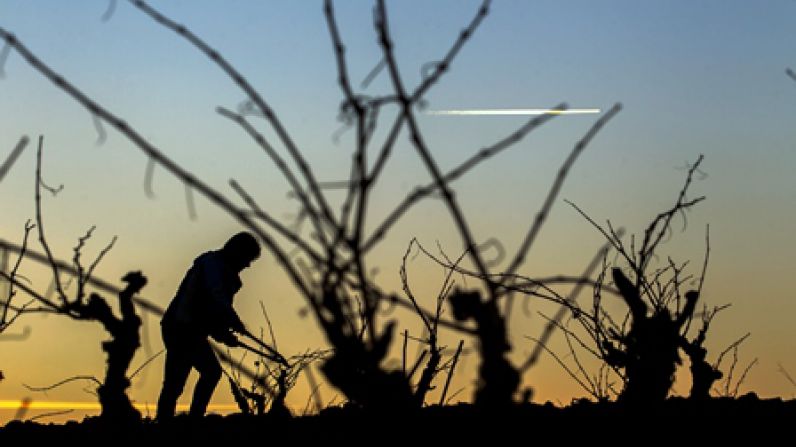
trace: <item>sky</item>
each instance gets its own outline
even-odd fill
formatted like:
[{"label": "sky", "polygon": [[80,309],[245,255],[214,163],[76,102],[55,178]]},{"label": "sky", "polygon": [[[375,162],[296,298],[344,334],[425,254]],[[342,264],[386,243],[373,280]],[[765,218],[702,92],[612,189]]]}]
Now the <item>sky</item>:
[{"label": "sky", "polygon": [[[700,266],[705,252],[705,227],[710,224],[711,254],[703,297],[709,305],[733,304],[715,319],[707,343],[711,357],[748,331],[752,334],[740,349],[741,364],[759,359],[741,388],[768,397],[792,397],[796,390],[780,369],[796,374],[796,334],[792,321],[796,299],[787,279],[796,269],[796,181],[791,172],[796,163],[796,83],[785,75],[785,67],[796,67],[796,1],[499,1],[442,79],[426,96],[429,109],[546,108],[565,101],[570,107],[607,109],[619,101],[624,108],[597,136],[576,163],[521,273],[530,276],[579,273],[604,241],[563,199],[572,200],[598,222],[610,221],[638,234],[658,212],[672,205],[684,181],[684,167],[703,153],[702,175],[692,186],[691,195],[708,197],[681,220],[659,254]],[[35,54],[101,104],[124,119],[181,166],[232,198],[229,179],[236,179],[273,215],[289,223],[299,207],[276,168],[240,129],[214,112],[217,105],[235,109],[245,95],[203,54],[123,1],[104,22],[108,1],[0,0],[0,26],[14,33]],[[151,280],[141,295],[165,308],[194,256],[219,246],[241,227],[206,200],[196,196],[196,220],[188,214],[182,184],[161,169],[154,170],[154,199],[144,193],[146,157],[120,134],[106,126],[107,137],[100,142],[91,115],[12,52],[4,62],[0,91],[0,158],[23,136],[44,136],[44,180],[65,189],[43,200],[47,237],[58,257],[69,259],[78,237],[94,224],[97,228],[84,256],[95,254],[115,235],[119,241],[97,270],[98,277],[115,282],[131,269],[140,269]],[[320,1],[171,1],[152,1],[154,7],[197,33],[241,71],[273,107],[321,181],[347,179],[354,134],[348,131],[335,140],[341,99],[334,57]],[[510,149],[476,168],[453,186],[478,241],[496,237],[507,248],[518,246],[565,157],[598,116],[557,116]],[[102,375],[104,364],[100,343],[105,335],[98,325],[51,315],[27,315],[5,335],[31,330],[25,341],[0,340],[0,400],[10,407],[27,397],[36,402],[92,402],[85,383],[68,384],[43,395],[23,387],[48,385],[75,375]],[[422,65],[440,59],[478,9],[479,1],[388,1],[388,12],[399,65],[409,86],[420,82]],[[303,302],[272,256],[266,255],[243,274],[244,285],[234,305],[249,327],[264,327],[259,301],[267,307],[280,348],[290,354],[327,346],[311,319],[302,317]],[[430,198],[412,209],[368,258],[383,289],[400,291],[399,265],[411,237],[454,254],[462,247],[443,202]],[[504,116],[420,116],[421,129],[439,165],[448,169],[517,129],[528,117]],[[372,24],[372,2],[350,1],[335,4],[352,82],[358,86],[382,57]],[[30,145],[0,185],[0,239],[19,242],[25,221],[34,217],[35,144]],[[403,133],[375,195],[369,218],[369,229],[417,185],[428,183],[430,177]],[[548,356],[522,378],[535,389],[534,401],[566,403],[585,394]],[[538,336],[545,322],[535,313],[556,310],[532,301],[511,320],[512,359],[518,364],[533,347],[525,336]],[[408,264],[412,288],[430,304],[445,272],[419,256]],[[135,379],[129,395],[144,407],[157,401],[163,366],[161,355]],[[464,401],[472,394],[477,359],[470,353],[458,368],[453,387]],[[162,348],[157,317],[145,317],[145,348],[136,355],[134,368]],[[21,271],[40,292],[48,288],[47,270],[27,261]],[[305,407],[309,386],[302,380],[287,400],[299,413]],[[363,92],[375,95],[391,91],[388,77],[382,72]],[[221,382],[212,402],[221,408],[233,402],[226,385]],[[401,328],[420,333],[418,318],[396,312]],[[336,391],[324,384],[319,390],[325,402],[335,399]],[[678,376],[674,393],[688,393],[686,378]],[[567,355],[559,333],[550,348]],[[453,347],[462,336],[447,332],[443,340]],[[0,409],[0,424],[13,417],[14,409]],[[256,122],[268,139],[274,135],[263,122]],[[339,203],[343,195],[330,190],[330,201]],[[380,122],[386,128],[392,110]]]}]

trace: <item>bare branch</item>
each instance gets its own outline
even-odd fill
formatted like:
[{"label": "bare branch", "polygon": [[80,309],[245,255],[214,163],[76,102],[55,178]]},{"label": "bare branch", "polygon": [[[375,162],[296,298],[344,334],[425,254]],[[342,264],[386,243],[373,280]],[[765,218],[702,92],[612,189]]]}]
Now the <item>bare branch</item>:
[{"label": "bare branch", "polygon": [[0,79],[5,79],[5,65],[7,61],[12,49],[11,45],[6,42],[0,50]]},{"label": "bare branch", "polygon": [[439,405],[444,405],[446,402],[445,398],[455,370],[457,364],[463,348],[464,340],[460,340],[458,344],[454,355],[452,358],[451,364],[441,396],[439,401]]},{"label": "bare branch", "polygon": [[62,410],[50,412],[42,413],[27,419],[27,420],[32,422],[38,420],[43,419],[49,417],[59,416],[63,415],[68,414],[74,411],[73,409],[69,409],[67,410]]},{"label": "bare branch", "polygon": [[318,214],[311,202],[288,165],[276,151],[268,142],[263,135],[259,132],[241,115],[222,107],[217,107],[216,110],[219,114],[231,120],[241,126],[250,136],[265,152],[284,176],[290,185],[293,193],[300,201],[306,214],[311,220],[319,237],[324,238],[325,234],[321,226]]},{"label": "bare branch", "polygon": [[128,0],[135,6],[160,24],[176,33],[187,40],[221,68],[246,94],[272,126],[276,133],[291,155],[298,166],[320,206],[322,213],[330,224],[335,225],[335,220],[327,203],[325,197],[320,190],[314,175],[290,136],[271,108],[262,97],[236,69],[219,53],[183,25],[177,23],[168,18],[157,11],[142,0]]},{"label": "bare branch", "polygon": [[377,1],[375,25],[396,94],[402,107],[402,112],[405,117],[410,135],[410,139],[442,195],[455,223],[467,251],[479,274],[485,278],[490,300],[494,297],[494,286],[488,278],[488,271],[478,251],[477,246],[466,221],[456,200],[433,157],[423,139],[411,108],[413,101],[407,94],[402,81],[393,52],[393,45],[390,37],[386,9],[383,0]]},{"label": "bare branch", "polygon": [[778,371],[785,376],[786,379],[795,387],[796,387],[796,380],[793,379],[788,372],[783,366],[781,363],[778,363]]},{"label": "bare branch", "polygon": [[[0,26],[0,36],[20,54],[31,66],[51,81],[59,88],[71,96],[79,103],[98,116],[115,127],[118,131],[124,135],[148,156],[185,183],[190,185],[253,232],[261,239],[274,255],[303,296],[309,298],[311,293],[294,267],[287,256],[269,235],[260,230],[254,222],[242,211],[237,208],[227,199],[215,190],[188,172],[166,156],[125,122],[95,102],[47,66],[25,47],[16,37]],[[138,5],[144,2],[134,2]]]},{"label": "bare branch", "polygon": [[242,198],[249,208],[253,210],[255,216],[260,219],[273,228],[281,235],[303,250],[305,254],[311,258],[316,263],[322,262],[321,254],[319,254],[294,232],[283,225],[263,210],[251,196],[234,179],[229,182],[234,191]]},{"label": "bare branch", "polygon": [[101,17],[102,22],[107,22],[110,20],[114,13],[116,9],[117,4],[117,0],[108,0],[108,4],[107,8]]},{"label": "bare branch", "polygon": [[411,251],[413,245],[417,243],[417,239],[413,237],[408,246],[402,259],[402,262],[399,270],[399,274],[402,284],[403,289],[407,297],[411,302],[424,325],[429,332],[434,331],[429,320],[423,312],[413,294],[409,285],[406,267],[407,259]]},{"label": "bare branch", "polygon": [[189,219],[193,221],[197,219],[198,215],[196,209],[192,188],[188,184],[184,184],[185,198],[186,207]]},{"label": "bare branch", "polygon": [[749,372],[752,368],[754,366],[759,362],[757,357],[750,362],[744,370],[739,378],[736,383],[731,396],[737,397],[740,387],[744,382]]},{"label": "bare branch", "polygon": [[[430,75],[426,76],[422,83],[417,87],[410,98],[408,98],[410,103],[415,103],[420,100],[425,93],[430,89],[449,68],[452,62],[466,42],[473,34],[488,13],[491,2],[491,0],[484,0],[479,8],[477,13],[468,26],[462,30],[458,38],[445,56],[443,60],[434,65],[434,70]],[[385,22],[384,26],[386,32],[386,14],[383,3],[380,0],[379,7],[382,12],[382,18]],[[385,60],[389,66],[389,59],[385,58]]]},{"label": "bare branch", "polygon": [[731,350],[735,349],[751,335],[750,331],[743,336],[738,339],[729,345],[725,350],[721,352],[713,366],[715,369],[719,369],[725,355],[731,351]]},{"label": "bare branch", "polygon": [[792,69],[788,68],[786,70],[787,77],[788,76],[795,81],[796,81],[796,74]]},{"label": "bare branch", "polygon": [[[704,200],[704,196],[691,200],[686,200],[686,193],[692,181],[695,172],[705,157],[701,154],[688,171],[685,183],[680,192],[674,206],[670,209],[658,215],[652,222],[645,231],[644,238],[642,245],[639,251],[639,261],[637,275],[643,278],[643,273],[650,258],[656,248],[663,238],[670,225],[671,220],[676,213],[680,211],[688,208]],[[659,223],[662,225],[656,236],[653,236]]]},{"label": "bare branch", "polygon": [[535,350],[541,349],[545,351],[550,354],[553,358],[578,385],[588,393],[594,397],[600,399],[595,394],[591,387],[582,381],[575,372],[570,369],[556,353],[551,350],[545,345],[541,341],[534,338],[526,335],[525,338],[530,340],[537,344]]},{"label": "bare branch", "polygon": [[113,247],[118,237],[114,236],[105,248],[102,249],[87,271],[85,277],[79,280],[84,284],[89,281],[92,276],[94,271],[101,261]]},{"label": "bare branch", "polygon": [[[7,295],[2,305],[3,307],[0,317],[0,332],[2,332],[10,326],[13,321],[17,319],[22,312],[28,305],[23,305],[22,308],[12,308],[17,314],[8,320],[8,312],[11,307],[12,300],[15,294],[13,282],[8,282]],[[24,226],[24,232],[19,252],[17,256],[17,260],[8,273],[11,278],[16,278],[23,259],[25,258],[30,232],[35,226],[28,219]],[[9,250],[3,248],[3,269],[5,269]]]},{"label": "bare branch", "polygon": [[128,379],[131,380],[143,370],[149,364],[159,356],[165,352],[165,349],[163,349],[151,356],[145,361],[128,376]]},{"label": "bare branch", "polygon": [[23,384],[24,387],[29,390],[35,392],[46,392],[68,383],[79,380],[88,380],[94,382],[98,387],[102,385],[101,381],[94,376],[82,375],[78,375],[63,380],[56,383],[52,385],[41,387],[32,387],[26,384]]},{"label": "bare branch", "polygon": [[[35,195],[36,217],[38,229],[39,240],[45,252],[53,273],[53,281],[60,300],[66,305],[67,298],[64,292],[60,279],[58,268],[46,239],[44,232],[43,219],[41,209],[41,196],[40,192],[42,183],[41,180],[41,164],[43,141],[43,136],[39,136],[35,181]],[[3,31],[0,28],[0,33]]]},{"label": "bare branch", "polygon": [[[568,310],[572,309],[576,302],[584,283],[577,283],[565,300],[567,305],[562,305],[553,317],[548,322],[538,340],[536,347],[528,358],[519,369],[522,372],[526,371],[536,364],[541,354],[541,350],[546,346],[555,329],[560,326],[560,323]],[[610,247],[607,242],[595,255],[587,266],[582,275],[585,278],[591,277],[595,269],[599,267],[601,262],[605,257]]]},{"label": "bare branch", "polygon": [[621,104],[617,103],[607,112],[602,117],[596,121],[586,134],[579,140],[559,170],[557,175],[540,210],[536,215],[534,221],[514,258],[505,272],[509,275],[515,273],[523,263],[527,254],[536,238],[554,203],[569,171],[578,157],[603,126],[621,110]]},{"label": "bare branch", "polygon": [[29,142],[29,138],[26,135],[20,138],[20,139],[0,167],[0,183],[2,181],[10,170],[13,165],[24,150]]},{"label": "bare branch", "polygon": [[[449,184],[458,179],[480,163],[519,142],[530,132],[556,116],[552,114],[535,116],[511,134],[494,144],[481,150],[445,174],[443,178],[444,183]],[[400,204],[396,206],[366,240],[362,248],[364,252],[368,251],[385,236],[388,230],[414,205],[424,198],[432,194],[438,190],[438,184],[434,181],[425,186],[416,188],[412,193],[408,194]],[[397,121],[390,134],[391,138],[401,128]],[[565,110],[567,106],[563,103],[554,107],[553,110]],[[375,176],[382,165],[377,162],[373,175]],[[406,115],[401,114],[401,120]]]},{"label": "bare branch", "polygon": [[146,196],[151,199],[155,198],[155,194],[153,188],[154,168],[155,170],[156,165],[155,161],[151,157],[147,161],[144,179],[144,191]]}]

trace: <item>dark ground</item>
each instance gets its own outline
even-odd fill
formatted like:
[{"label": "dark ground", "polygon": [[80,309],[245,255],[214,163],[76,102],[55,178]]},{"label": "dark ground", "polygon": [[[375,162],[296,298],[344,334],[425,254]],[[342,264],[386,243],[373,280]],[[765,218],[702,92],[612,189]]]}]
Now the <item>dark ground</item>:
[{"label": "dark ground", "polygon": [[319,416],[284,418],[269,416],[211,415],[197,421],[181,415],[166,425],[147,420],[124,426],[110,424],[96,417],[64,424],[44,424],[14,421],[0,429],[0,446],[21,445],[19,441],[27,443],[55,442],[59,445],[113,443],[124,445],[147,443],[183,445],[190,442],[197,445],[270,444],[388,445],[412,443],[420,445],[462,443],[466,445],[517,445],[551,441],[568,445],[592,442],[602,445],[659,445],[672,442],[711,445],[727,442],[734,445],[747,439],[754,445],[793,445],[796,431],[796,400],[758,399],[753,393],[737,399],[713,399],[702,404],[674,398],[657,407],[632,408],[613,403],[573,402],[569,407],[559,408],[552,405],[522,405],[502,411],[488,411],[468,405],[428,407],[414,413],[393,414],[348,408],[325,409]]}]

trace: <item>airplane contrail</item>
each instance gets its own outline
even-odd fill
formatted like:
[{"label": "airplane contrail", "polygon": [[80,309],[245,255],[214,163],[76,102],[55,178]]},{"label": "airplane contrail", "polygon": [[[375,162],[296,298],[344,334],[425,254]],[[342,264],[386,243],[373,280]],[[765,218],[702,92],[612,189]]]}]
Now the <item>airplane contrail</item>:
[{"label": "airplane contrail", "polygon": [[602,111],[597,108],[591,108],[587,109],[568,109],[564,110],[552,109],[465,109],[443,110],[432,110],[424,112],[430,115],[458,115],[462,116],[473,115],[514,116],[521,115],[542,115],[546,114],[557,115],[598,114]]}]

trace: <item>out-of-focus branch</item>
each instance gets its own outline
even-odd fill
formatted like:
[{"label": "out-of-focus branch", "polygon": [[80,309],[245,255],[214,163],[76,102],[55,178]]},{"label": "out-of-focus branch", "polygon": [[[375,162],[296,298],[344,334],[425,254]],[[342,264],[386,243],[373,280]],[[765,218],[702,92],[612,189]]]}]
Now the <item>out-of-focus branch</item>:
[{"label": "out-of-focus branch", "polygon": [[0,166],[0,183],[3,180],[13,165],[24,150],[29,142],[29,138],[26,136],[22,136],[18,142],[6,158],[4,162]]},{"label": "out-of-focus branch", "polygon": [[796,74],[792,69],[788,68],[786,70],[786,75],[788,76],[795,81],[796,81]]},{"label": "out-of-focus branch", "polygon": [[260,132],[258,132],[250,122],[242,115],[231,111],[222,107],[217,107],[216,110],[219,114],[233,121],[243,128],[250,136],[266,153],[287,180],[290,185],[295,196],[299,198],[306,214],[312,222],[319,237],[324,238],[324,232],[317,212],[313,205],[287,164]]},{"label": "out-of-focus branch", "polygon": [[[417,103],[422,97],[439,79],[449,68],[452,62],[466,42],[474,33],[489,11],[491,0],[484,0],[479,8],[477,13],[468,26],[462,30],[458,38],[440,63],[434,64],[433,72],[427,76],[425,78],[408,99],[412,103]],[[384,6],[381,1],[379,8],[384,12]],[[386,22],[386,12],[383,17]]]},{"label": "out-of-focus branch", "polygon": [[[537,342],[536,347],[528,358],[520,368],[520,371],[526,371],[536,364],[544,348],[545,351],[550,338],[568,310],[572,309],[585,283],[577,283],[565,300],[568,305],[562,305],[555,314],[548,322],[538,340],[534,339]],[[601,262],[605,257],[610,248],[610,244],[606,243],[596,254],[584,270],[582,277],[587,278],[591,277],[595,269],[599,267]]]},{"label": "out-of-focus branch", "polygon": [[455,197],[449,187],[422,136],[412,110],[413,101],[406,91],[395,59],[392,40],[390,36],[386,8],[383,0],[379,0],[376,7],[375,20],[376,29],[396,95],[402,108],[402,113],[405,117],[412,142],[440,192],[453,218],[460,235],[464,243],[464,247],[477,270],[486,280],[488,295],[491,300],[494,296],[494,286],[488,278],[489,273],[478,250],[474,238]]},{"label": "out-of-focus branch", "polygon": [[[569,171],[578,157],[604,125],[618,113],[622,108],[621,104],[617,103],[612,108],[596,121],[588,131],[577,143],[565,161],[559,169],[558,173],[539,212],[536,215],[535,219],[514,258],[507,268],[504,273],[509,275],[514,274],[523,263],[527,254],[536,238],[552,207],[565,180]],[[583,275],[587,277],[591,275]]]},{"label": "out-of-focus branch", "polygon": [[[7,293],[2,304],[2,312],[0,315],[0,333],[7,329],[21,314],[24,309],[28,307],[28,303],[19,308],[12,306],[12,301],[16,293],[14,289],[14,282],[8,281]],[[10,278],[16,279],[20,267],[23,259],[25,258],[30,232],[35,226],[29,220],[25,222],[22,242],[16,261],[8,272]],[[9,251],[6,249],[2,249],[4,259],[3,264],[3,268],[8,268],[5,264],[8,258]],[[9,310],[13,310],[16,314],[9,319]]]},{"label": "out-of-focus branch", "polygon": [[[476,166],[520,141],[532,131],[556,116],[552,114],[546,114],[532,118],[511,134],[490,146],[483,148],[456,167],[447,172],[443,177],[444,183],[449,184],[461,177]],[[396,206],[366,240],[363,246],[363,251],[368,251],[378,243],[385,236],[387,232],[408,210],[422,199],[432,194],[438,190],[437,182],[433,181],[427,185],[415,189],[412,193],[408,194],[400,204]],[[564,110],[568,107],[563,103],[556,106],[551,110]],[[377,162],[373,175],[378,173],[377,169],[382,166]],[[396,136],[398,128],[394,127],[391,131],[390,136],[395,132]],[[400,120],[406,115],[401,114]]]},{"label": "out-of-focus branch", "polygon": [[253,211],[254,215],[265,222],[277,231],[281,235],[302,249],[306,255],[310,257],[315,263],[321,262],[321,255],[319,254],[303,240],[299,237],[297,233],[287,228],[263,210],[247,192],[234,180],[230,180],[230,185],[233,189]]},{"label": "out-of-focus branch", "polygon": [[320,207],[323,216],[334,226],[336,222],[311,170],[301,153],[274,112],[262,97],[240,73],[219,53],[183,25],[177,23],[162,14],[141,0],[129,0],[133,5],[148,15],[158,23],[171,30],[187,40],[215,63],[239,86],[262,113],[274,129],[276,133],[291,155],[308,183],[309,187]]}]

